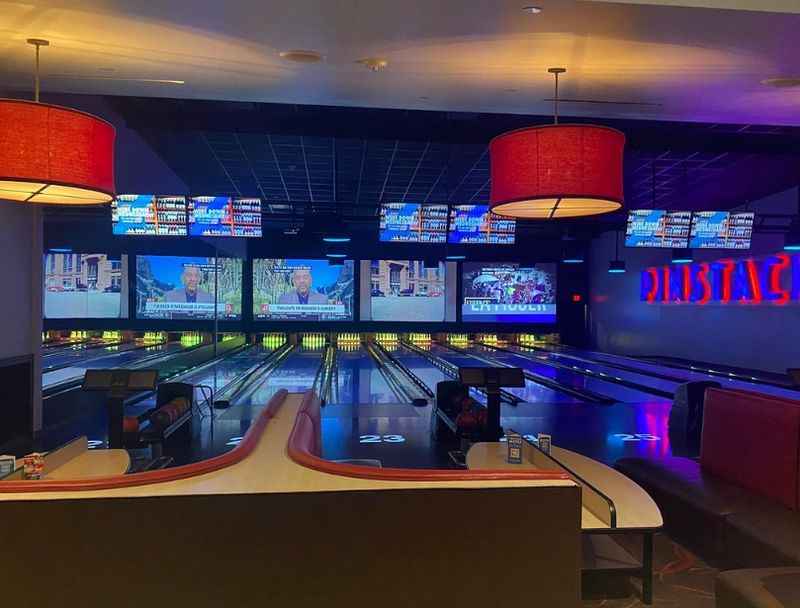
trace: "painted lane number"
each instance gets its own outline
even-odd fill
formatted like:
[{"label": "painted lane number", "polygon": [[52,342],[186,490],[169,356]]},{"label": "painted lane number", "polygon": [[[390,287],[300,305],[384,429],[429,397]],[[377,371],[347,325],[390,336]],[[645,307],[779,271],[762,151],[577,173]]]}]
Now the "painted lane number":
[{"label": "painted lane number", "polygon": [[361,435],[359,439],[359,444],[378,443],[402,443],[406,441],[404,436],[400,435]]},{"label": "painted lane number", "polygon": [[660,437],[650,434],[636,433],[638,434],[627,434],[622,433],[613,435],[615,438],[620,439],[624,442],[653,441],[660,441]]}]

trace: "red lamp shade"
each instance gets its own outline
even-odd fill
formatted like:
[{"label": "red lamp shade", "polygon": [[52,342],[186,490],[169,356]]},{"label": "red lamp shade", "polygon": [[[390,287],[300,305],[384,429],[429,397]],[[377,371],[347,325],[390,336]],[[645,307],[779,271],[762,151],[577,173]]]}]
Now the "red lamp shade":
[{"label": "red lamp shade", "polygon": [[115,195],[114,172],[114,153],[115,131],[113,126],[104,120],[79,111],[47,104],[16,100],[0,100],[0,198],[18,202],[69,205],[101,204],[110,202]]},{"label": "red lamp shade", "polygon": [[495,214],[519,218],[552,219],[596,215],[618,210],[623,204],[623,156],[625,135],[615,129],[591,125],[550,125],[520,129],[503,134],[493,139],[490,144],[491,184],[490,207]]}]

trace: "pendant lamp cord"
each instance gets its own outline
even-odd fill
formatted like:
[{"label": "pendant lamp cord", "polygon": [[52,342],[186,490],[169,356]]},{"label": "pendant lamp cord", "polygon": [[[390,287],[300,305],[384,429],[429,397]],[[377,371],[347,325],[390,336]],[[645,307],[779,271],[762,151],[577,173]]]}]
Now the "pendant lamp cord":
[{"label": "pendant lamp cord", "polygon": [[36,44],[35,49],[35,92],[34,99],[37,104],[40,100],[40,46]]},{"label": "pendant lamp cord", "polygon": [[554,85],[554,124],[558,125],[559,121],[559,75],[567,72],[566,68],[556,67],[552,67],[548,69],[549,73],[553,74],[555,78]]},{"label": "pendant lamp cord", "polygon": [[35,62],[34,85],[34,101],[39,104],[40,101],[40,48],[43,46],[49,46],[49,41],[44,39],[31,38],[26,41],[35,47]]},{"label": "pendant lamp cord", "polygon": [[[558,125],[559,115],[559,73],[555,71],[554,100],[554,124]],[[37,48],[37,67],[38,65],[38,46]],[[38,66],[37,68],[37,75],[38,73]]]}]

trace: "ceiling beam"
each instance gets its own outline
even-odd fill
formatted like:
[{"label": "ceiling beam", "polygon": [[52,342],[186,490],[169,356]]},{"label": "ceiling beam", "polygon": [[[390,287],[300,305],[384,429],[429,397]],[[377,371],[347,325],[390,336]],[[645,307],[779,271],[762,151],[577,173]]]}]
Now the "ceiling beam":
[{"label": "ceiling beam", "polygon": [[649,5],[675,7],[705,8],[709,9],[726,10],[754,11],[784,13],[800,13],[800,4],[795,0],[589,0],[587,1],[621,4]]}]

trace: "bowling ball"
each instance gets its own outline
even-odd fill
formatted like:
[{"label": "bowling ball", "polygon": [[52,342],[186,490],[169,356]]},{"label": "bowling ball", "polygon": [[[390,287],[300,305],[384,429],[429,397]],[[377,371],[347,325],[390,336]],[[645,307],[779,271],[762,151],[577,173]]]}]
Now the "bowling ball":
[{"label": "bowling ball", "polygon": [[125,416],[123,419],[123,432],[127,434],[128,433],[138,433],[139,429],[139,419],[135,416]]},{"label": "bowling ball", "polygon": [[486,408],[480,407],[477,412],[477,423],[481,426],[486,426],[488,418],[488,412]]},{"label": "bowling ball", "polygon": [[470,410],[465,412],[461,412],[456,418],[455,422],[458,429],[464,431],[470,431],[477,427],[478,421],[477,417]]}]

